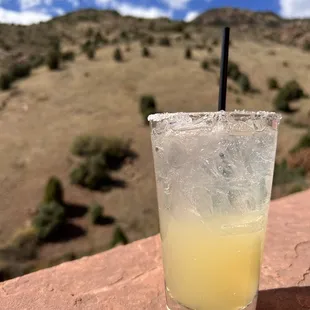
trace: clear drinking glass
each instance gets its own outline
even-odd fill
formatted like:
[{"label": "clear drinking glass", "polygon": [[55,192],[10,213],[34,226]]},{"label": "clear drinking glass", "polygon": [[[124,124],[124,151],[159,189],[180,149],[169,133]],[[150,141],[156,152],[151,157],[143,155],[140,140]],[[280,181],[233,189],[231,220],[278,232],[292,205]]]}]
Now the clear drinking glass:
[{"label": "clear drinking glass", "polygon": [[243,111],[227,112],[222,111],[211,113],[173,113],[157,114],[149,116],[152,132],[152,142],[157,189],[166,291],[167,309],[214,310],[226,310],[255,309],[263,248],[273,176],[277,139],[277,131],[281,116],[272,112],[247,112]]}]

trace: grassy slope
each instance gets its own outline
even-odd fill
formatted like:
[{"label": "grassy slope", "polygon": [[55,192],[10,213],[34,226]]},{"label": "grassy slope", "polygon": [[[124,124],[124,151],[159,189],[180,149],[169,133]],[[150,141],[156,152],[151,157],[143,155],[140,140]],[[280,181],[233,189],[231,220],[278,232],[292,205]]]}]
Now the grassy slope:
[{"label": "grassy slope", "polygon": [[[66,200],[87,205],[95,200],[104,205],[107,214],[115,216],[128,234],[130,240],[146,237],[158,231],[156,198],[150,142],[149,129],[143,126],[138,110],[138,102],[141,94],[148,93],[155,95],[161,111],[211,111],[216,109],[218,90],[217,82],[219,69],[213,66],[210,71],[203,71],[200,67],[200,62],[204,57],[219,56],[219,48],[215,49],[213,55],[201,50],[194,50],[194,60],[184,60],[184,46],[168,48],[155,47],[151,49],[153,55],[151,59],[143,59],[140,55],[140,45],[134,44],[131,51],[125,53],[125,62],[120,64],[112,60],[113,46],[100,50],[95,61],[91,62],[82,56],[59,72],[51,72],[44,68],[37,69],[29,79],[17,83],[13,91],[0,94],[0,103],[10,97],[6,106],[0,113],[0,182],[0,214],[0,242],[5,240],[19,227],[29,220],[31,211],[40,201],[45,183],[49,176],[56,175],[64,182]],[[272,110],[271,102],[275,93],[267,89],[266,79],[270,76],[276,76],[281,84],[290,79],[297,79],[309,94],[310,92],[310,77],[308,73],[308,54],[297,49],[276,45],[265,45],[252,42],[236,41],[233,45],[230,58],[240,64],[241,69],[248,74],[255,87],[259,89],[260,93],[247,95],[228,93],[228,109]],[[108,193],[93,193],[70,185],[67,177],[73,162],[68,151],[74,136],[85,132],[128,137],[134,139],[133,148],[140,156],[132,165],[128,165],[117,174],[128,182],[127,189],[115,189]],[[110,241],[111,227],[90,227],[86,218],[80,218],[73,221],[88,230],[87,236],[65,243],[45,245],[40,253],[41,257],[49,257],[77,249],[82,251],[94,247],[104,247]],[[279,138],[278,158],[282,158],[306,130],[289,127],[282,122]],[[305,99],[298,103],[302,110],[292,117],[299,121],[309,121],[309,99]],[[277,51],[275,56],[267,55],[270,50]],[[282,64],[284,60],[290,64],[286,69]],[[236,104],[236,97],[241,98],[242,104]],[[234,88],[238,87],[231,83]]]}]

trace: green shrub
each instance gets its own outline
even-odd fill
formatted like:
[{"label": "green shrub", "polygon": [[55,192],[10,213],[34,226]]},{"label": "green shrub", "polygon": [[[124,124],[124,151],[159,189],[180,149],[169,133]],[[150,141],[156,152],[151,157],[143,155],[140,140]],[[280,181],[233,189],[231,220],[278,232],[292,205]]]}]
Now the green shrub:
[{"label": "green shrub", "polygon": [[11,88],[12,79],[10,74],[8,73],[4,73],[0,75],[0,89],[3,90],[7,90]]},{"label": "green shrub", "polygon": [[212,41],[212,45],[216,46],[219,45],[219,40],[217,39],[213,39]]},{"label": "green shrub", "polygon": [[101,32],[99,31],[98,31],[95,36],[94,41],[96,47],[97,45],[97,47],[101,45],[107,44],[108,42],[108,40],[102,36]]},{"label": "green shrub", "polygon": [[[240,92],[238,89],[233,87],[234,86],[228,85],[227,87],[228,91],[230,91],[235,94],[239,94]],[[218,81],[218,85],[220,82],[221,81]]]},{"label": "green shrub", "polygon": [[106,152],[102,151],[101,152],[95,155],[88,158],[87,157],[86,165],[87,163],[88,174],[94,174],[97,172],[101,171],[106,172],[108,168],[105,157],[105,153]]},{"label": "green shrub", "polygon": [[37,68],[41,66],[45,63],[45,57],[39,54],[34,54],[29,57],[29,62],[32,68]]},{"label": "green shrub", "polygon": [[151,95],[142,95],[140,101],[140,110],[141,114],[144,110],[151,108],[149,109],[155,109],[156,111],[156,102],[155,98]]},{"label": "green shrub", "polygon": [[111,247],[114,247],[119,244],[128,244],[128,239],[124,231],[118,226],[117,226],[114,232],[111,244]]},{"label": "green shrub", "polygon": [[289,101],[285,100],[286,99],[282,96],[280,96],[278,95],[274,101],[273,103],[277,110],[284,112],[288,112],[286,113],[292,112],[291,107],[290,109]]},{"label": "green shrub", "polygon": [[187,47],[185,50],[185,59],[192,59],[192,51],[190,47]]},{"label": "green shrub", "polygon": [[131,155],[130,147],[130,143],[129,141],[125,141],[121,139],[115,138],[111,138],[106,140],[105,146],[103,152],[105,163],[107,167],[111,170],[118,169],[122,164],[127,157]]},{"label": "green shrub", "polygon": [[310,41],[306,40],[303,45],[303,50],[306,51],[310,51]]},{"label": "green shrub", "polygon": [[148,25],[148,29],[151,31],[155,31],[156,29],[156,21],[155,20],[151,20]]},{"label": "green shrub", "polygon": [[171,30],[178,32],[183,32],[186,26],[185,22],[181,21],[179,22],[178,22],[173,25],[171,25]]},{"label": "green shrub", "polygon": [[287,93],[287,99],[291,101],[300,99],[304,97],[305,95],[304,91],[303,90],[297,81],[293,80],[284,85],[284,87],[280,90],[286,91]]},{"label": "green shrub", "polygon": [[283,67],[288,67],[289,65],[290,64],[286,61],[283,61],[282,63]]},{"label": "green shrub", "polygon": [[86,36],[87,38],[91,38],[94,34],[94,29],[90,27],[89,27],[86,32]]},{"label": "green shrub", "polygon": [[149,115],[154,114],[157,112],[157,111],[151,108],[147,108],[149,109],[145,109],[142,113],[142,118],[144,122],[145,125],[149,125],[148,118]]},{"label": "green shrub", "polygon": [[119,39],[118,38],[114,38],[110,41],[112,45],[113,44],[118,44],[119,43]]},{"label": "green shrub", "polygon": [[120,38],[124,40],[128,40],[129,39],[129,35],[128,32],[123,30],[122,32],[121,30],[120,37]]},{"label": "green shrub", "polygon": [[207,47],[207,51],[210,53],[214,52],[213,51],[213,48],[211,47]]},{"label": "green shrub", "polygon": [[71,148],[72,153],[77,156],[86,157],[85,161],[80,163],[77,167],[72,170],[70,174],[70,179],[71,183],[83,186],[93,190],[97,190],[107,186],[110,186],[113,181],[109,173],[109,170],[115,170],[121,167],[125,159],[133,154],[130,148],[130,142],[115,138],[107,138],[100,136],[95,136],[83,135],[85,136],[80,136],[75,139]]},{"label": "green shrub", "polygon": [[149,45],[153,45],[155,42],[155,40],[153,36],[150,35],[146,37],[145,40],[143,40],[145,44]]},{"label": "green shrub", "polygon": [[60,66],[60,56],[59,52],[58,52],[54,50],[50,50],[47,56],[46,63],[47,61],[47,65],[50,70],[58,70]]},{"label": "green shrub", "polygon": [[310,131],[308,131],[308,133],[302,136],[297,144],[291,151],[293,153],[294,153],[302,149],[306,148],[310,148]]},{"label": "green shrub", "polygon": [[59,53],[60,55],[61,51],[61,43],[60,38],[56,36],[52,36],[51,38],[50,36],[50,49]]},{"label": "green shrub", "polygon": [[149,49],[147,47],[143,47],[142,50],[142,57],[149,57],[150,55]]},{"label": "green shrub", "polygon": [[64,198],[64,192],[62,184],[60,180],[56,177],[51,177],[48,182],[45,189],[45,193],[43,202],[45,203],[49,203],[54,201],[60,204],[63,204]]},{"label": "green shrub", "polygon": [[83,186],[91,190],[95,190],[93,191],[99,190],[106,186],[109,186],[111,183],[111,178],[107,170],[97,170],[92,173],[88,174],[86,178],[85,179]]},{"label": "green shrub", "polygon": [[208,70],[209,68],[209,64],[208,60],[203,60],[201,63],[201,68],[204,70]]},{"label": "green shrub", "polygon": [[102,187],[107,186],[111,183],[111,178],[108,172],[108,168],[105,163],[104,154],[97,154],[99,155],[89,157],[84,163],[82,163],[72,171],[70,175],[70,179],[71,183],[82,186],[88,188],[92,190],[100,190]]},{"label": "green shrub", "polygon": [[212,58],[211,60],[211,64],[216,66],[220,66],[220,59],[218,58]]},{"label": "green shrub", "polygon": [[86,40],[81,46],[81,50],[83,53],[87,53],[88,49],[93,45],[93,42],[90,40]]},{"label": "green shrub", "polygon": [[57,234],[59,230],[65,222],[65,212],[63,206],[58,203],[54,201],[53,202],[47,203],[40,205],[38,213],[33,220],[33,225],[37,231],[38,237],[41,240],[47,240],[51,238],[56,234]]},{"label": "green shrub", "polygon": [[99,190],[103,187],[109,185],[111,182],[111,178],[108,171],[106,163],[105,164],[104,154],[98,154],[98,155],[90,157],[86,162],[87,168],[87,174],[84,181],[84,186],[92,190]]},{"label": "green shrub", "polygon": [[278,82],[276,78],[271,77],[271,79],[270,77],[267,81],[268,88],[271,90],[278,89],[279,87],[279,86]]},{"label": "green shrub", "polygon": [[96,54],[96,50],[94,46],[93,45],[91,46],[87,49],[86,54],[88,58],[88,59],[92,60],[94,59]]},{"label": "green shrub", "polygon": [[10,73],[13,81],[14,80],[15,80],[23,78],[30,76],[32,68],[31,67],[30,63],[26,62],[19,62],[21,63],[16,63],[11,66]]},{"label": "green shrub", "polygon": [[75,59],[75,52],[73,51],[65,51],[67,52],[63,52],[61,55],[62,60],[65,61],[74,61]]},{"label": "green shrub", "polygon": [[295,100],[301,99],[305,96],[304,92],[300,85],[294,80],[287,82],[279,91],[273,102],[274,105],[276,109],[285,112],[291,112],[291,107],[290,109],[289,103]]},{"label": "green shrub", "polygon": [[111,157],[120,159],[124,159],[129,153],[130,143],[117,138],[107,138],[100,136],[81,135],[76,138],[72,144],[71,151],[74,155],[84,157],[91,157],[99,155],[104,157],[104,159],[108,162],[110,161]]},{"label": "green shrub", "polygon": [[81,163],[81,164],[72,170],[69,177],[70,179],[71,184],[77,185],[84,186],[86,177],[87,177],[88,171],[87,165],[85,163]]},{"label": "green shrub", "polygon": [[236,103],[238,104],[242,104],[242,99],[239,97],[236,98]]},{"label": "green shrub", "polygon": [[301,184],[294,184],[290,189],[288,193],[288,194],[292,194],[303,191],[304,189],[305,191],[305,186],[304,186]]},{"label": "green shrub", "polygon": [[185,32],[183,36],[185,40],[190,40],[191,38],[191,34],[187,32]]},{"label": "green shrub", "polygon": [[38,238],[37,231],[32,227],[27,227],[16,232],[13,237],[10,241],[8,245],[9,248],[13,251],[14,257],[17,260],[28,260],[33,259],[37,256]]},{"label": "green shrub", "polygon": [[233,80],[237,82],[241,75],[241,72],[238,65],[235,63],[231,61],[229,61],[228,64],[228,77],[229,77]]},{"label": "green shrub", "polygon": [[286,160],[283,160],[280,164],[276,163],[275,165],[273,183],[274,185],[278,185],[287,184],[293,182],[299,182],[303,180],[306,174],[306,171],[301,167],[292,169],[288,167],[287,162]]},{"label": "green shrub", "polygon": [[116,62],[122,62],[123,60],[123,56],[121,51],[120,48],[117,48],[114,50],[113,57]]},{"label": "green shrub", "polygon": [[241,91],[245,93],[250,91],[251,90],[251,86],[250,81],[247,75],[242,73],[239,77],[238,79],[238,83],[240,87]]},{"label": "green shrub", "polygon": [[156,101],[154,97],[150,95],[142,95],[140,99],[140,112],[142,116],[143,120],[145,124],[148,124],[148,120],[147,119],[150,114],[152,114],[156,113],[157,109],[157,105]]},{"label": "green shrub", "polygon": [[13,278],[20,277],[30,272],[28,267],[27,264],[21,264],[20,262],[10,261],[0,261],[0,282],[3,281],[9,280]]},{"label": "green shrub", "polygon": [[102,151],[106,140],[103,136],[80,135],[74,139],[71,149],[72,154],[77,156],[86,157],[96,155]]},{"label": "green shrub", "polygon": [[62,254],[61,261],[60,263],[65,262],[72,261],[77,259],[77,255],[73,252],[67,252],[69,253],[65,253],[63,256]]},{"label": "green shrub", "polygon": [[96,203],[90,206],[90,219],[92,224],[94,224],[94,225],[99,223],[103,216],[103,207]]},{"label": "green shrub", "polygon": [[202,50],[206,47],[204,46],[206,45],[199,43],[195,45],[195,48],[198,49]]},{"label": "green shrub", "polygon": [[161,46],[170,47],[171,45],[171,43],[170,38],[169,38],[165,36],[166,37],[161,37],[159,40],[159,45]]}]

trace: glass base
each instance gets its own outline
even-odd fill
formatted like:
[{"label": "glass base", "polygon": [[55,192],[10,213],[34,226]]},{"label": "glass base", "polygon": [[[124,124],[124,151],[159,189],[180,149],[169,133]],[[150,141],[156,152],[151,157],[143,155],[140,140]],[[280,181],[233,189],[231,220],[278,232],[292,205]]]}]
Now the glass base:
[{"label": "glass base", "polygon": [[254,310],[256,309],[257,301],[257,295],[255,296],[250,304],[245,307],[237,309],[236,308],[234,309],[210,309],[195,309],[189,308],[179,303],[171,297],[171,296],[168,290],[166,290],[166,306],[167,310]]}]

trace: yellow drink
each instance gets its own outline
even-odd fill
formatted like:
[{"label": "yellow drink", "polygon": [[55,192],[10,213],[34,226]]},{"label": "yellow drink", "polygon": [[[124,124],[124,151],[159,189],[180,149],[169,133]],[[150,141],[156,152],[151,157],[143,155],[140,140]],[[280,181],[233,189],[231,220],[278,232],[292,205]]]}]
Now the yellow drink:
[{"label": "yellow drink", "polygon": [[257,291],[259,280],[261,257],[265,232],[265,224],[266,216],[259,214],[214,217],[204,220],[199,217],[187,214],[176,219],[171,216],[168,211],[160,210],[164,268],[166,284],[169,295],[179,303],[190,309],[201,310],[239,310],[251,303]]},{"label": "yellow drink", "polygon": [[277,141],[277,131],[281,116],[271,112],[252,112],[240,111],[228,112],[217,112],[177,113],[159,113],[148,117],[152,130],[152,145],[154,160],[163,252],[163,261],[166,285],[167,308],[173,310],[255,310],[264,237],[273,176]]}]

